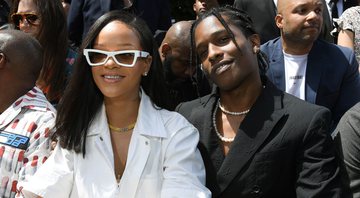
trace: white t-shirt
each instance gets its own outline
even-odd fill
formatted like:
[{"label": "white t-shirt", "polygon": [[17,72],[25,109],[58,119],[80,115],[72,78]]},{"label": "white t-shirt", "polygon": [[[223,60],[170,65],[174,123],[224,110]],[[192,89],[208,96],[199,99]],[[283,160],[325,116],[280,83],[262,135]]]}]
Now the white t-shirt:
[{"label": "white t-shirt", "polygon": [[288,93],[293,95],[303,100],[305,100],[305,78],[307,63],[308,58],[308,54],[302,55],[293,55],[283,52],[284,54],[285,75],[286,83],[286,87],[285,91]]}]

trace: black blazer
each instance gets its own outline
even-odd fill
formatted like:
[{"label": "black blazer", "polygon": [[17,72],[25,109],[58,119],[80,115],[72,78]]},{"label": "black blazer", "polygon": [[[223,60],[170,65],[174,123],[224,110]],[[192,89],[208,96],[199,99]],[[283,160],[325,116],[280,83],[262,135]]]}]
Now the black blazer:
[{"label": "black blazer", "polygon": [[199,147],[202,152],[207,173],[207,186],[212,192],[214,197],[270,197],[283,198],[302,197],[307,198],[314,197],[339,198],[341,193],[339,171],[332,140],[329,134],[330,112],[326,108],[311,104],[296,98],[277,89],[269,81],[261,94],[243,121],[226,157],[225,158],[212,124],[212,115],[218,96],[215,92],[200,99],[181,104],[177,107],[177,111],[186,117],[200,132],[200,142]]},{"label": "black blazer", "polygon": [[[69,40],[77,46],[81,43],[82,39],[87,33],[92,24],[101,16],[106,13],[112,10],[117,10],[123,8],[122,1],[118,1],[121,3],[115,3],[119,0],[76,0],[71,2],[67,22],[69,34]],[[171,25],[171,20],[170,7],[169,0],[134,0],[132,12],[141,17],[146,22],[153,34],[154,34],[156,30],[167,30]]]}]

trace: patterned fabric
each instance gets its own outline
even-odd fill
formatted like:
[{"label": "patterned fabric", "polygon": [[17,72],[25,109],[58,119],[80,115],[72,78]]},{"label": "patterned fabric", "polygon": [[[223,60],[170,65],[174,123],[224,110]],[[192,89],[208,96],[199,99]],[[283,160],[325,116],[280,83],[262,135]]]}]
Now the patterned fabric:
[{"label": "patterned fabric", "polygon": [[7,109],[0,116],[0,130],[14,134],[18,134],[24,136],[29,137],[29,143],[26,150],[5,144],[3,139],[1,139],[5,133],[1,134],[0,139],[0,197],[2,198],[15,197],[16,192],[16,188],[18,181],[28,180],[28,177],[34,174],[38,167],[43,164],[49,155],[51,150],[50,145],[50,138],[52,134],[52,127],[54,126],[56,111],[50,103],[46,99],[40,88],[35,87],[19,99],[18,99]]},{"label": "patterned fabric", "polygon": [[349,30],[353,32],[355,37],[354,38],[354,49],[356,56],[358,62],[360,62],[360,14],[360,6],[356,6],[347,9],[344,12],[340,17],[339,19],[335,19],[335,21],[338,25],[339,27],[338,32],[341,29],[345,30]]}]

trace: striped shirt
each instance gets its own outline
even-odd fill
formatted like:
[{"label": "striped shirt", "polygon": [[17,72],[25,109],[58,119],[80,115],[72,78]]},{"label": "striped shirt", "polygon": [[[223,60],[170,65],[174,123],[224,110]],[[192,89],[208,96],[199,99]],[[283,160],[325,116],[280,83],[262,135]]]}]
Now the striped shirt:
[{"label": "striped shirt", "polygon": [[[47,100],[42,92],[39,88],[35,87],[19,99],[18,99],[7,109],[0,115],[0,197],[10,198],[15,197],[18,181],[23,181],[28,180],[28,177],[34,174],[38,167],[43,164],[49,155],[51,150],[50,145],[50,139],[55,121],[56,111],[53,107]],[[29,137],[29,142],[24,143],[21,147],[16,144]]]}]

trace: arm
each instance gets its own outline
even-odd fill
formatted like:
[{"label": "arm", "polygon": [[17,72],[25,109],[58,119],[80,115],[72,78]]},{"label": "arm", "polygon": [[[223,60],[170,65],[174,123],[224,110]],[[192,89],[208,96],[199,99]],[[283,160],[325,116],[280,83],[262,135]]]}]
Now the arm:
[{"label": "arm", "polygon": [[354,33],[352,31],[348,30],[340,30],[339,35],[338,33],[338,37],[337,44],[342,46],[347,47],[353,50],[354,50]]},{"label": "arm", "polygon": [[164,156],[163,163],[164,168],[163,177],[164,179],[161,193],[161,197],[174,197],[174,195],[181,197],[211,197],[211,193],[205,186],[205,170],[203,162],[197,146],[199,139],[198,131],[192,126],[186,123],[186,127],[184,127],[172,134],[169,140],[164,144],[163,149]]},{"label": "arm", "polygon": [[38,196],[56,198],[69,197],[72,190],[74,170],[73,165],[74,159],[74,152],[63,149],[58,144],[50,157],[42,167],[36,172],[34,176],[29,179],[29,181],[18,184],[21,194],[22,192],[25,196],[30,195],[30,197],[34,194]]},{"label": "arm", "polygon": [[[360,101],[360,85],[359,66],[356,59],[355,55],[353,51],[347,48],[342,47],[342,50],[344,58],[340,58],[344,60],[345,60],[345,57],[348,62],[342,61],[343,65],[339,64],[339,66],[343,66],[345,70],[342,77],[342,81],[341,85],[339,89],[339,96],[336,103],[334,107],[335,107],[332,113],[334,118],[335,124],[337,124],[346,111],[347,111],[352,107],[358,102]],[[339,56],[340,57],[340,53]]]},{"label": "arm", "polygon": [[[29,136],[30,139],[28,148],[26,150],[23,155],[24,160],[23,161],[23,165],[19,171],[19,183],[23,182],[28,181],[31,176],[40,168],[51,154],[51,137],[53,133],[52,129],[54,125],[55,119],[55,115],[51,112],[46,113],[40,112],[34,112],[34,114],[30,114],[27,116],[37,117],[37,122],[32,124],[36,130]],[[41,116],[38,115],[41,114]]]},{"label": "arm", "polygon": [[328,131],[329,130],[330,116],[330,111],[323,109],[315,113],[310,123],[306,123],[307,127],[305,135],[302,142],[302,147],[298,150],[296,158],[297,164],[297,174],[296,191],[297,197],[319,197],[336,198],[341,197],[341,187],[338,163],[335,157],[335,152],[333,143]]},{"label": "arm", "polygon": [[348,184],[350,187],[354,197],[359,198],[360,196],[360,103],[359,103],[348,111],[343,117],[340,121],[335,131],[338,133],[335,140],[336,140],[338,152],[344,169],[344,172],[342,176],[344,183]]}]

